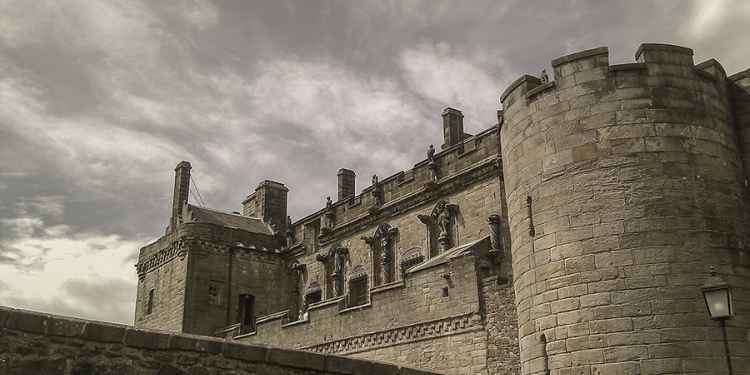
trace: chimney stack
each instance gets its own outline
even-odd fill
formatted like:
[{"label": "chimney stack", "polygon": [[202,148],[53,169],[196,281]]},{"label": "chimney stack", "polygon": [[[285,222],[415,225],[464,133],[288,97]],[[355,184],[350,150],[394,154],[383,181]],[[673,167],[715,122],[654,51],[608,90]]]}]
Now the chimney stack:
[{"label": "chimney stack", "polygon": [[170,223],[170,227],[172,230],[176,229],[177,225],[181,223],[183,219],[182,216],[183,211],[182,208],[188,201],[191,165],[188,161],[182,161],[175,167],[175,179],[173,195],[172,212]]},{"label": "chimney stack", "polygon": [[287,197],[288,189],[284,184],[269,180],[264,180],[256,188],[243,202],[243,215],[245,216],[261,218],[264,223],[275,225],[276,229],[283,232],[286,228],[287,222]]},{"label": "chimney stack", "polygon": [[444,143],[441,149],[445,149],[460,143],[463,141],[464,134],[463,127],[463,115],[461,111],[453,108],[447,107],[442,112],[444,136]]},{"label": "chimney stack", "polygon": [[338,199],[339,201],[347,199],[355,195],[355,172],[349,169],[342,168],[339,169],[337,174],[338,180]]}]

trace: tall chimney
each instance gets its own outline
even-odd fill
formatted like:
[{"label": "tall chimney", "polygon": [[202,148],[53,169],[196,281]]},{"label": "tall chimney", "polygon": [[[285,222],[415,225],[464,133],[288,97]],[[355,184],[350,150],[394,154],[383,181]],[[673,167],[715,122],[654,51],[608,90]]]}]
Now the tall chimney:
[{"label": "tall chimney", "polygon": [[349,169],[342,168],[339,169],[337,174],[338,180],[338,199],[339,201],[347,199],[355,195],[355,172]]},{"label": "tall chimney", "polygon": [[182,161],[175,167],[175,179],[173,195],[172,212],[170,224],[171,229],[174,230],[182,221],[182,207],[188,202],[190,178],[191,164],[186,161]]},{"label": "tall chimney", "polygon": [[463,141],[464,134],[463,129],[463,115],[461,111],[453,108],[447,107],[442,112],[444,136],[444,143],[442,146],[443,149],[459,144]]},{"label": "tall chimney", "polygon": [[282,231],[286,229],[287,219],[287,197],[288,189],[284,184],[269,180],[263,180],[256,188],[243,202],[243,215],[262,219],[266,224],[274,224],[277,230]]}]

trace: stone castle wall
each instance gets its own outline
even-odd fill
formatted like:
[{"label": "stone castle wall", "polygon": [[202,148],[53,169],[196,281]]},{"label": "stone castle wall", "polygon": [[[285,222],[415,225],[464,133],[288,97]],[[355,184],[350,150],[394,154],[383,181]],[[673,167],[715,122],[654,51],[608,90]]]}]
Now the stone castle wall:
[{"label": "stone castle wall", "polygon": [[[306,243],[289,261],[305,265],[305,286],[315,282],[323,289],[323,301],[309,306],[307,320],[288,322],[288,310],[257,319],[257,333],[237,338],[246,341],[385,360],[456,374],[483,373],[487,366],[487,336],[484,331],[483,291],[477,257],[467,256],[404,275],[400,271],[400,262],[419,253],[425,260],[430,258],[428,229],[417,216],[430,215],[438,202],[443,201],[457,206],[453,247],[484,239],[481,246],[488,247],[488,230],[487,217],[500,213],[502,196],[497,159],[497,130],[492,128],[473,139],[466,140],[462,150],[458,145],[434,156],[440,168],[438,181],[430,179],[427,162],[419,162],[413,171],[397,174],[381,181],[385,199],[373,211],[372,187],[365,189],[362,195],[334,204],[335,226],[329,234],[321,236],[315,246],[311,246],[302,229],[297,229],[297,244]],[[320,254],[328,254],[335,245],[347,248],[346,279],[355,269],[364,270],[368,277],[369,302],[363,306],[348,308],[346,295],[349,291],[345,282],[342,297],[334,297],[325,264],[317,260]],[[377,258],[363,237],[372,236],[382,223],[396,229],[393,264],[396,268],[391,282],[381,285],[375,277]],[[319,220],[323,222],[324,210],[294,224],[297,228]],[[500,310],[514,311],[512,298],[492,305]],[[415,363],[414,356],[420,356],[421,360]],[[453,358],[444,364],[440,359]],[[451,273],[450,282],[444,277]]]},{"label": "stone castle wall", "polygon": [[750,324],[750,273],[748,269],[745,178],[724,73],[711,62],[695,67],[690,49],[675,46],[643,44],[636,55],[637,63],[610,66],[606,47],[585,51],[553,60],[554,80],[546,84],[534,77],[524,76],[503,93],[504,123],[501,131],[503,163],[512,245],[514,281],[523,374],[613,374],[724,373],[726,365],[718,322],[709,321],[700,291],[711,263],[734,288],[737,317],[727,322],[735,373],[748,373],[750,361],[746,334]]},{"label": "stone castle wall", "polygon": [[201,375],[229,373],[239,375],[320,375],[346,374],[351,375],[430,375],[430,372],[389,364],[321,354],[260,346],[255,346],[229,341],[210,338],[136,329],[126,326],[74,319],[19,310],[0,308],[0,375],[92,375],[96,374],[161,375]]}]

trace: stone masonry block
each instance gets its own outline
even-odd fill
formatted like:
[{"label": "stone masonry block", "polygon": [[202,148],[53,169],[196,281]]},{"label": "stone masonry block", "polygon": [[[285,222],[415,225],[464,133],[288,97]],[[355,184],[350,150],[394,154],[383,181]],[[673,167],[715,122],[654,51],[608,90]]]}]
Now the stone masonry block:
[{"label": "stone masonry block", "polygon": [[46,333],[51,320],[49,316],[21,310],[11,310],[13,311],[8,311],[5,326],[8,329],[17,330],[32,333],[42,334]]},{"label": "stone masonry block", "polygon": [[592,366],[592,375],[641,375],[641,370],[639,362],[624,362],[622,363],[618,363],[598,364]]},{"label": "stone masonry block", "polygon": [[607,333],[627,331],[633,331],[633,320],[630,318],[615,318],[613,319],[609,319],[593,321],[590,322],[590,328],[592,333]]},{"label": "stone masonry block", "polygon": [[128,329],[126,332],[124,341],[125,345],[138,348],[153,349],[161,350],[170,348],[170,334],[139,330],[135,329]]},{"label": "stone masonry block", "polygon": [[76,337],[81,335],[85,326],[86,322],[81,320],[68,319],[56,317],[52,316],[48,329],[48,334],[56,336],[72,337]]},{"label": "stone masonry block", "polygon": [[88,340],[112,343],[121,343],[124,338],[126,330],[125,326],[108,325],[97,323],[87,323],[80,338]]},{"label": "stone masonry block", "polygon": [[296,350],[291,350],[276,348],[269,348],[267,358],[268,362],[284,366],[303,368],[308,368],[320,371],[325,370],[325,356],[315,353]]},{"label": "stone masonry block", "polygon": [[265,362],[269,349],[263,346],[253,345],[247,345],[245,344],[226,342],[223,347],[223,354],[225,357],[254,362]]}]

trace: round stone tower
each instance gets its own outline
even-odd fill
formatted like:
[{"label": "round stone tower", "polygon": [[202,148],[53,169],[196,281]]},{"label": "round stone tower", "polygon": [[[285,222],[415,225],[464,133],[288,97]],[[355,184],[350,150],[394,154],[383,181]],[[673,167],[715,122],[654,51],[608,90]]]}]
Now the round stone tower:
[{"label": "round stone tower", "polygon": [[531,76],[521,77],[503,93],[504,122],[501,131],[503,169],[511,236],[515,292],[517,306],[522,374],[625,374],[728,373],[720,325],[708,317],[700,288],[708,276],[710,264],[733,288],[736,317],[726,323],[734,370],[750,368],[748,335],[750,324],[750,269],[746,247],[747,227],[745,218],[746,180],[724,71],[714,59],[695,67],[691,49],[671,45],[643,44],[636,53],[636,63],[609,65],[607,47],[588,50],[553,60],[554,79],[547,82]]}]

